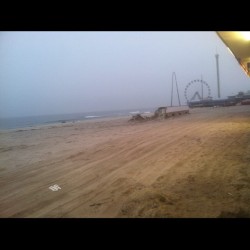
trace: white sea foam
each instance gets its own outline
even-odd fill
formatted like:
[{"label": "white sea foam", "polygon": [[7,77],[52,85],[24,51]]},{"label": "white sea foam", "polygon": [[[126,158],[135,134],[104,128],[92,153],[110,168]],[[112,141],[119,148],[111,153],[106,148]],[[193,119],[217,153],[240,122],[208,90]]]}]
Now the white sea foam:
[{"label": "white sea foam", "polygon": [[132,111],[128,113],[132,114],[139,114],[141,112],[139,111]]},{"label": "white sea foam", "polygon": [[93,118],[97,118],[102,116],[85,116],[86,119]]}]

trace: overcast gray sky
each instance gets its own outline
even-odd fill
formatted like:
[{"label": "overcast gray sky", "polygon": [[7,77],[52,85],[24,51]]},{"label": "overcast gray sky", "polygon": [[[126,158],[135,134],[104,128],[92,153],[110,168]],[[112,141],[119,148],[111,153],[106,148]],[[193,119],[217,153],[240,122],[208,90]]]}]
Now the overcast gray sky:
[{"label": "overcast gray sky", "polygon": [[[229,95],[244,91],[250,90],[250,79],[245,75],[235,59],[230,53],[215,32],[0,32],[0,117],[30,116],[35,115],[76,113],[80,112],[142,108],[170,105],[171,95],[172,73],[176,73],[180,93],[181,103],[185,104],[184,90],[187,84],[193,80],[201,78],[210,85],[212,98],[217,99],[217,86],[215,52],[219,53],[220,62],[221,97],[225,98]],[[194,85],[188,89],[188,95],[192,95],[201,87]],[[177,96],[175,91],[174,104],[177,104]]]}]

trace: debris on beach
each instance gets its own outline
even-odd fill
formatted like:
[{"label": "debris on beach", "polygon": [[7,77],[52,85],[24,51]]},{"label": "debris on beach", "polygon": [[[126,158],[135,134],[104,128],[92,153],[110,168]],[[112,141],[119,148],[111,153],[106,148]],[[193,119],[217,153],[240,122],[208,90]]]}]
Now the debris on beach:
[{"label": "debris on beach", "polygon": [[146,119],[142,116],[139,114],[135,114],[137,115],[133,115],[131,119],[128,121],[145,121]]},{"label": "debris on beach", "polygon": [[140,114],[134,114],[130,120],[128,121],[143,121],[159,119],[166,119],[170,117],[174,117],[185,114],[189,114],[189,108],[183,107],[169,107],[169,110],[168,107],[160,107],[158,108],[157,108],[152,116],[143,116]]},{"label": "debris on beach", "polygon": [[167,111],[167,107],[159,107],[154,113],[153,119],[156,118],[165,118],[166,116]]}]

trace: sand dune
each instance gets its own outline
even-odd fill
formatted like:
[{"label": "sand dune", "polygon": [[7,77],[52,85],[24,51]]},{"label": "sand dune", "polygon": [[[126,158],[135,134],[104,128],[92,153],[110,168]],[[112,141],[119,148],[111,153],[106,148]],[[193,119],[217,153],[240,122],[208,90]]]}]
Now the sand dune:
[{"label": "sand dune", "polygon": [[[87,121],[73,124],[65,124],[57,126],[44,126],[34,129],[26,129],[0,133],[0,217],[104,217],[164,217],[168,218],[197,217],[250,217],[250,105],[229,107],[192,109],[189,114],[163,120],[141,122],[128,122],[129,117],[113,119],[103,119]],[[53,192],[49,187],[58,184],[61,189]]]}]

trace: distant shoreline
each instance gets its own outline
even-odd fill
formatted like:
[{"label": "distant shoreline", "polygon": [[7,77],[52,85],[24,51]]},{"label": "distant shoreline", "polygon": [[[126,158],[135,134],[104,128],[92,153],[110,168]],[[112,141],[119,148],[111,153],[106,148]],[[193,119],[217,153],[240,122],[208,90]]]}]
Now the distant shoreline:
[{"label": "distant shoreline", "polygon": [[[5,131],[25,129],[32,129],[38,126],[47,126],[45,125],[51,126],[57,124],[62,124],[77,123],[81,121],[91,120],[104,119],[118,118],[123,117],[128,117],[132,115],[140,113],[141,114],[153,114],[157,107],[151,108],[139,108],[123,110],[109,111],[92,112],[78,113],[69,114],[53,115],[46,115],[36,116],[4,118],[0,118],[0,132]],[[168,107],[168,110],[179,108],[177,105],[173,107]],[[185,105],[180,106],[184,107]]]},{"label": "distant shoreline", "polygon": [[123,115],[125,116],[113,117],[98,117],[90,119],[81,120],[75,121],[55,122],[47,124],[39,124],[31,126],[15,128],[11,129],[0,129],[0,133],[18,132],[25,131],[37,130],[46,129],[57,128],[66,127],[70,127],[76,125],[74,124],[90,123],[103,122],[108,121],[121,120],[125,120],[130,118],[130,116],[128,115]]}]

